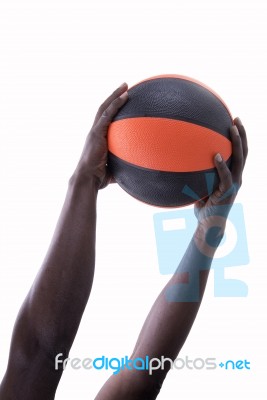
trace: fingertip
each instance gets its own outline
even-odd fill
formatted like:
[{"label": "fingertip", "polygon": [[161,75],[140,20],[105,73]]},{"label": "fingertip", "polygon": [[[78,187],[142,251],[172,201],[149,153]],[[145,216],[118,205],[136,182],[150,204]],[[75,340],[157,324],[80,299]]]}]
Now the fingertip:
[{"label": "fingertip", "polygon": [[126,91],[127,91],[128,87],[128,84],[125,82],[121,84],[118,89],[120,93],[122,93]]},{"label": "fingertip", "polygon": [[243,126],[243,124],[240,118],[238,117],[237,116],[234,120],[234,124],[236,125]]},{"label": "fingertip", "polygon": [[220,153],[217,153],[214,158],[217,163],[221,163],[223,160],[223,159]]},{"label": "fingertip", "polygon": [[235,125],[234,124],[231,128],[231,131],[232,135],[236,136],[234,137],[239,137],[240,136],[239,133],[238,127]]},{"label": "fingertip", "polygon": [[125,82],[124,82],[118,87],[122,89],[128,87],[127,83]]},{"label": "fingertip", "polygon": [[123,100],[129,99],[128,98],[128,93],[126,90],[121,96],[120,94],[120,99]]}]

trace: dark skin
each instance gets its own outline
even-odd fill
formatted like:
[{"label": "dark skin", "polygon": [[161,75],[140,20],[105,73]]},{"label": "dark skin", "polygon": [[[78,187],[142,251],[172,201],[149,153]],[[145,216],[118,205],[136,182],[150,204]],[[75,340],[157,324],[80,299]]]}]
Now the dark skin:
[{"label": "dark skin", "polygon": [[[59,353],[63,353],[62,359],[67,358],[76,334],[91,291],[94,273],[95,259],[96,207],[98,190],[108,185],[113,180],[106,166],[107,160],[107,133],[109,124],[120,108],[128,100],[127,85],[123,84],[99,108],[94,123],[88,136],[79,162],[69,182],[66,198],[47,254],[36,278],[19,312],[13,332],[7,369],[0,387],[0,400],[53,400],[63,369],[55,370],[55,356]],[[247,154],[247,143],[245,130],[238,117],[230,129],[233,151],[231,171],[218,155],[213,159],[220,178],[219,187],[210,197],[196,205],[195,210],[198,221],[198,226],[190,244],[176,272],[159,295],[151,309],[143,326],[132,354],[131,358],[150,356],[159,358],[163,355],[174,360],[177,356],[185,341],[196,317],[205,288],[212,260],[219,243],[218,234],[215,239],[216,246],[207,246],[206,236],[214,226],[219,227],[222,235],[225,228],[226,219],[242,181],[242,174]],[[119,400],[155,399],[168,370],[167,368],[148,375],[148,371],[123,370],[117,375],[112,375],[96,396],[96,400]],[[180,283],[188,282],[192,273],[199,278],[199,298],[194,301],[186,302],[179,301],[181,287]],[[172,287],[173,301],[168,301],[166,294],[169,287]],[[218,218],[218,208],[224,205],[223,214]],[[190,291],[190,285],[183,285],[183,292]]]}]

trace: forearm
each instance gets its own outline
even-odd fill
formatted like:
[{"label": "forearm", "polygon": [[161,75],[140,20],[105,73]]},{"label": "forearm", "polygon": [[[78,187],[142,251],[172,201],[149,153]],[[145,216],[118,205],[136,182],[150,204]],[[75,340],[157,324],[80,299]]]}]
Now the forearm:
[{"label": "forearm", "polygon": [[99,109],[91,129],[87,137],[81,156],[74,174],[70,181],[65,201],[49,250],[41,268],[21,308],[14,327],[7,370],[0,387],[0,399],[15,398],[33,400],[52,400],[63,371],[61,363],[59,369],[55,368],[55,356],[60,353],[67,357],[81,320],[90,293],[94,273],[95,251],[96,215],[96,201],[98,189],[106,186],[112,179],[106,165],[108,152],[107,138],[108,126],[119,109],[127,100],[127,85],[123,84],[109,96]]},{"label": "forearm", "polygon": [[[199,309],[205,288],[215,248],[212,251],[203,239],[203,234],[198,230],[191,241],[183,258],[177,270],[170,280],[161,292],[152,307],[148,315],[140,333],[134,350],[130,358],[132,360],[139,358],[145,359],[145,357],[161,359],[162,357],[175,360],[189,333]],[[156,398],[159,388],[163,381],[170,367],[170,363],[166,362],[163,369],[154,369],[152,376],[146,371],[143,373],[134,369],[129,371],[126,367],[117,375],[112,375],[103,387],[96,398],[100,400],[105,399],[114,399],[123,393],[130,399],[142,398],[141,393],[151,392],[150,398]]]},{"label": "forearm", "polygon": [[185,341],[193,324],[200,306],[208,277],[209,272],[216,247],[207,246],[203,233],[197,230],[188,247],[186,252],[175,273],[159,295],[152,307],[145,322],[138,339],[133,354],[133,358],[138,357],[143,357],[147,355],[160,358],[162,356],[168,357],[174,360],[177,356]]},{"label": "forearm", "polygon": [[13,346],[20,346],[23,339],[29,344],[32,338],[47,351],[54,350],[59,352],[63,350],[68,351],[71,346],[75,336],[85,307],[89,296],[93,280],[95,257],[96,204],[97,190],[93,179],[82,180],[75,175],[70,181],[65,201],[63,207],[48,253],[23,305],[16,324],[13,337]]}]

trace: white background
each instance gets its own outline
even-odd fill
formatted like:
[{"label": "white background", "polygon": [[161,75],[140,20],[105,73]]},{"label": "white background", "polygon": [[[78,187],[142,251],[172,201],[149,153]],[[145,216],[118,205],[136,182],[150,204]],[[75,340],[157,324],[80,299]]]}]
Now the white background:
[{"label": "white background", "polygon": [[[22,1],[0,0],[0,146],[1,200],[0,217],[1,228],[0,277],[0,377],[5,371],[12,328],[19,308],[36,274],[45,254],[64,199],[69,177],[74,169],[98,106],[124,80],[130,85],[150,76],[167,73],[183,74],[199,79],[217,91],[226,102],[234,115],[242,119],[248,133],[250,152],[243,185],[237,201],[243,203],[251,264],[228,270],[228,276],[246,281],[249,288],[248,298],[215,298],[213,294],[213,272],[197,319],[180,356],[188,355],[192,358],[245,359],[251,361],[251,370],[229,371],[218,369],[214,371],[171,371],[167,378],[158,399],[236,399],[247,398],[266,399],[267,390],[264,381],[266,366],[266,329],[263,324],[266,317],[265,204],[264,194],[266,163],[265,145],[266,127],[266,21],[267,15],[265,1],[208,0],[166,1],[70,0]],[[153,226],[153,213],[161,211],[133,200],[115,184],[99,193],[98,206],[97,255],[95,280],[90,299],[70,355],[81,358],[105,355],[109,357],[130,355],[140,328],[155,297],[169,277],[159,275]],[[59,386],[56,399],[93,399],[110,372],[66,370]]]}]

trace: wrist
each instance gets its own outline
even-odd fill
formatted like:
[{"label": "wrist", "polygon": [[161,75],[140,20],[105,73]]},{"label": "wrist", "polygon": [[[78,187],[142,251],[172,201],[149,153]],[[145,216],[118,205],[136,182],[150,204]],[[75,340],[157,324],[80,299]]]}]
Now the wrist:
[{"label": "wrist", "polygon": [[76,169],[75,171],[69,180],[69,186],[76,188],[87,187],[97,193],[100,185],[100,181],[99,181],[98,177],[97,177],[89,171],[84,171],[81,169]]},{"label": "wrist", "polygon": [[216,251],[219,246],[224,234],[225,226],[221,224],[211,225],[204,225],[199,223],[196,230],[194,234],[194,241],[199,250],[203,254],[208,257],[213,258]]}]

